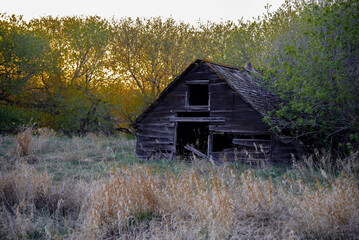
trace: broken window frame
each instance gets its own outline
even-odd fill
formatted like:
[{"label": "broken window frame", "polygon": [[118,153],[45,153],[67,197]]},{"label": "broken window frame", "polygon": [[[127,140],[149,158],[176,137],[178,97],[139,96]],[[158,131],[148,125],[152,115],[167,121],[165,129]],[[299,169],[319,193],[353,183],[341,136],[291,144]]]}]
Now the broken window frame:
[{"label": "broken window frame", "polygon": [[[209,81],[194,81],[192,82],[186,82],[188,88],[186,92],[186,104],[185,104],[187,108],[210,108],[210,98],[209,85]],[[193,104],[193,102],[191,96],[196,95],[196,92],[193,91],[193,88],[199,87],[197,88],[202,88],[203,85],[203,88],[206,88],[206,104]]]}]

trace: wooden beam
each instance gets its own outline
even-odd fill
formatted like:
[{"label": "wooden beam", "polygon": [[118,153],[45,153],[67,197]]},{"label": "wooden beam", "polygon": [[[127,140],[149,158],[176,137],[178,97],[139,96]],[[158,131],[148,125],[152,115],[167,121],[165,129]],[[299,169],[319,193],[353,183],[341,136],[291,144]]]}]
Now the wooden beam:
[{"label": "wooden beam", "polygon": [[177,152],[176,154],[177,139],[178,123],[175,123],[175,127],[174,136],[173,140],[174,140],[173,146],[173,150],[172,150],[170,158],[172,159],[170,160],[174,160],[176,156]]},{"label": "wooden beam", "polygon": [[213,133],[219,132],[223,132],[236,134],[247,135],[254,135],[252,136],[261,135],[265,135],[269,132],[261,131],[246,130],[238,129],[230,130],[229,127],[230,126],[233,128],[239,127],[237,126],[232,124],[230,125],[224,124],[222,125],[211,125],[209,126],[209,130],[215,132]]},{"label": "wooden beam", "polygon": [[182,108],[174,109],[173,111],[174,113],[183,112],[209,112],[207,105],[205,108],[196,109],[186,108]]},{"label": "wooden beam", "polygon": [[238,143],[243,142],[249,142],[264,143],[269,143],[272,141],[268,139],[242,139],[234,138],[233,141],[233,143],[238,142]]},{"label": "wooden beam", "polygon": [[198,111],[205,110],[203,111],[208,111],[210,110],[210,106],[208,105],[188,105],[187,104],[186,109],[190,109]]},{"label": "wooden beam", "polygon": [[191,84],[194,85],[208,85],[210,81],[208,80],[188,80],[186,81],[185,82],[185,83],[191,85]]},{"label": "wooden beam", "polygon": [[202,157],[203,159],[207,159],[207,160],[209,159],[208,156],[199,151],[192,147],[188,145],[185,145],[184,148],[192,152],[198,156]]},{"label": "wooden beam", "polygon": [[211,131],[210,134],[208,136],[208,144],[207,155],[210,156],[210,154],[213,150],[213,134]]},{"label": "wooden beam", "polygon": [[170,120],[170,122],[225,122],[225,118],[223,117],[171,117]]},{"label": "wooden beam", "polygon": [[254,139],[233,139],[232,142],[235,146],[236,145],[247,147],[255,147],[254,143],[255,144],[259,147],[259,145],[262,145],[263,149],[269,149],[271,148],[271,144],[270,140]]}]

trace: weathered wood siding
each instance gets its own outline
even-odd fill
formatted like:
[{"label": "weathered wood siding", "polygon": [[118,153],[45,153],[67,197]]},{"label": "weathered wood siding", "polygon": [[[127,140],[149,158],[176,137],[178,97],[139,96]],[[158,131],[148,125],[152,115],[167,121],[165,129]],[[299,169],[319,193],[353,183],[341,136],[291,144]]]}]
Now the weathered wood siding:
[{"label": "weathered wood siding", "polygon": [[[262,117],[247,103],[232,89],[228,85],[225,80],[220,79],[210,85],[211,101],[211,117],[225,117],[226,121],[225,122],[210,124],[210,130],[214,134],[218,132],[225,132],[249,138],[260,135],[269,135],[268,126],[262,121]],[[264,146],[262,139],[252,139],[249,144],[243,145],[234,143],[233,147],[225,149],[221,152],[212,152],[208,153],[216,160],[225,155],[228,160],[246,160],[250,157],[253,159],[263,159],[270,156],[269,155],[271,143],[268,144],[269,150],[267,155],[265,156],[260,152],[260,145]],[[255,147],[257,145],[257,150]]]},{"label": "weathered wood siding", "polygon": [[[187,119],[178,115],[185,113],[208,112],[208,117],[187,117],[193,121],[204,121],[208,119],[209,125],[208,150],[207,154],[217,159],[226,155],[228,160],[238,159],[243,160],[248,159],[248,154],[254,159],[261,160],[267,158],[280,160],[283,159],[290,159],[290,153],[295,150],[291,144],[285,144],[281,142],[276,138],[272,136],[267,125],[263,122],[260,114],[235,91],[217,74],[207,65],[202,62],[194,67],[179,79],[156,100],[147,111],[145,115],[137,125],[137,140],[136,153],[139,158],[148,158],[160,152],[160,157],[171,158],[175,155],[176,151],[177,131],[177,124]],[[208,84],[209,103],[208,106],[189,106],[188,101],[189,84]],[[220,151],[213,152],[213,135],[223,133],[232,135],[233,139],[231,146]]]},{"label": "weathered wood siding", "polygon": [[232,132],[245,135],[261,135],[268,134],[268,127],[264,124],[260,115],[236,93],[229,87],[224,80],[217,80],[216,83],[210,84],[211,104],[211,117],[225,117],[226,121],[221,123],[217,123],[210,126],[210,131],[217,131]]},{"label": "weathered wood siding", "polygon": [[196,111],[202,111],[191,107],[186,107],[188,85],[185,81],[198,80],[209,80],[218,77],[208,66],[201,64],[196,67],[182,79],[175,84],[166,94],[154,104],[152,109],[149,111],[139,125],[137,131],[137,138],[136,153],[139,158],[148,158],[152,154],[156,152],[164,152],[163,157],[171,157],[176,148],[176,122],[169,121],[173,118],[177,117],[177,112]]}]

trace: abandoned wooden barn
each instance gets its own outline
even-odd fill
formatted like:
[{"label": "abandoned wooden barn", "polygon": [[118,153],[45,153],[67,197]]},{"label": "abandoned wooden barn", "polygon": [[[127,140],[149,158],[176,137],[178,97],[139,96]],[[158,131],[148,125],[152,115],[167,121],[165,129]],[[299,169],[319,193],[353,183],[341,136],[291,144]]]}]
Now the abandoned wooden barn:
[{"label": "abandoned wooden barn", "polygon": [[261,120],[267,116],[267,112],[279,105],[279,97],[266,89],[255,78],[251,67],[240,69],[225,66],[204,60],[196,60],[166,88],[152,104],[137,118],[133,126],[136,130],[137,139],[136,152],[138,157],[147,159],[152,158],[161,158],[172,159],[178,156],[189,156],[193,153],[204,158],[218,160],[225,156],[227,160],[258,161],[265,159],[273,162],[286,163],[291,162],[291,154],[297,154],[297,145],[271,132],[269,126]]}]

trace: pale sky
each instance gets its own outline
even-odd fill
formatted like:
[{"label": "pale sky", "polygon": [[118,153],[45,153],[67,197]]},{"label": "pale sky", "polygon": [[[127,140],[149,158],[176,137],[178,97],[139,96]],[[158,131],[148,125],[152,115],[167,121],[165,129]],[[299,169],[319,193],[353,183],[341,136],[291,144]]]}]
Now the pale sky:
[{"label": "pale sky", "polygon": [[271,11],[277,10],[285,0],[189,0],[116,0],[43,0],[1,0],[0,9],[0,13],[23,15],[25,20],[50,15],[54,16],[91,15],[98,15],[105,18],[109,18],[113,17],[118,19],[124,17],[141,18],[145,17],[147,18],[160,16],[164,18],[172,17],[172,18],[196,25],[199,19],[203,22],[209,21],[217,22],[229,20],[237,21],[243,17],[244,20],[252,20],[252,18],[261,15],[266,11],[264,7],[268,4],[272,5]]}]

